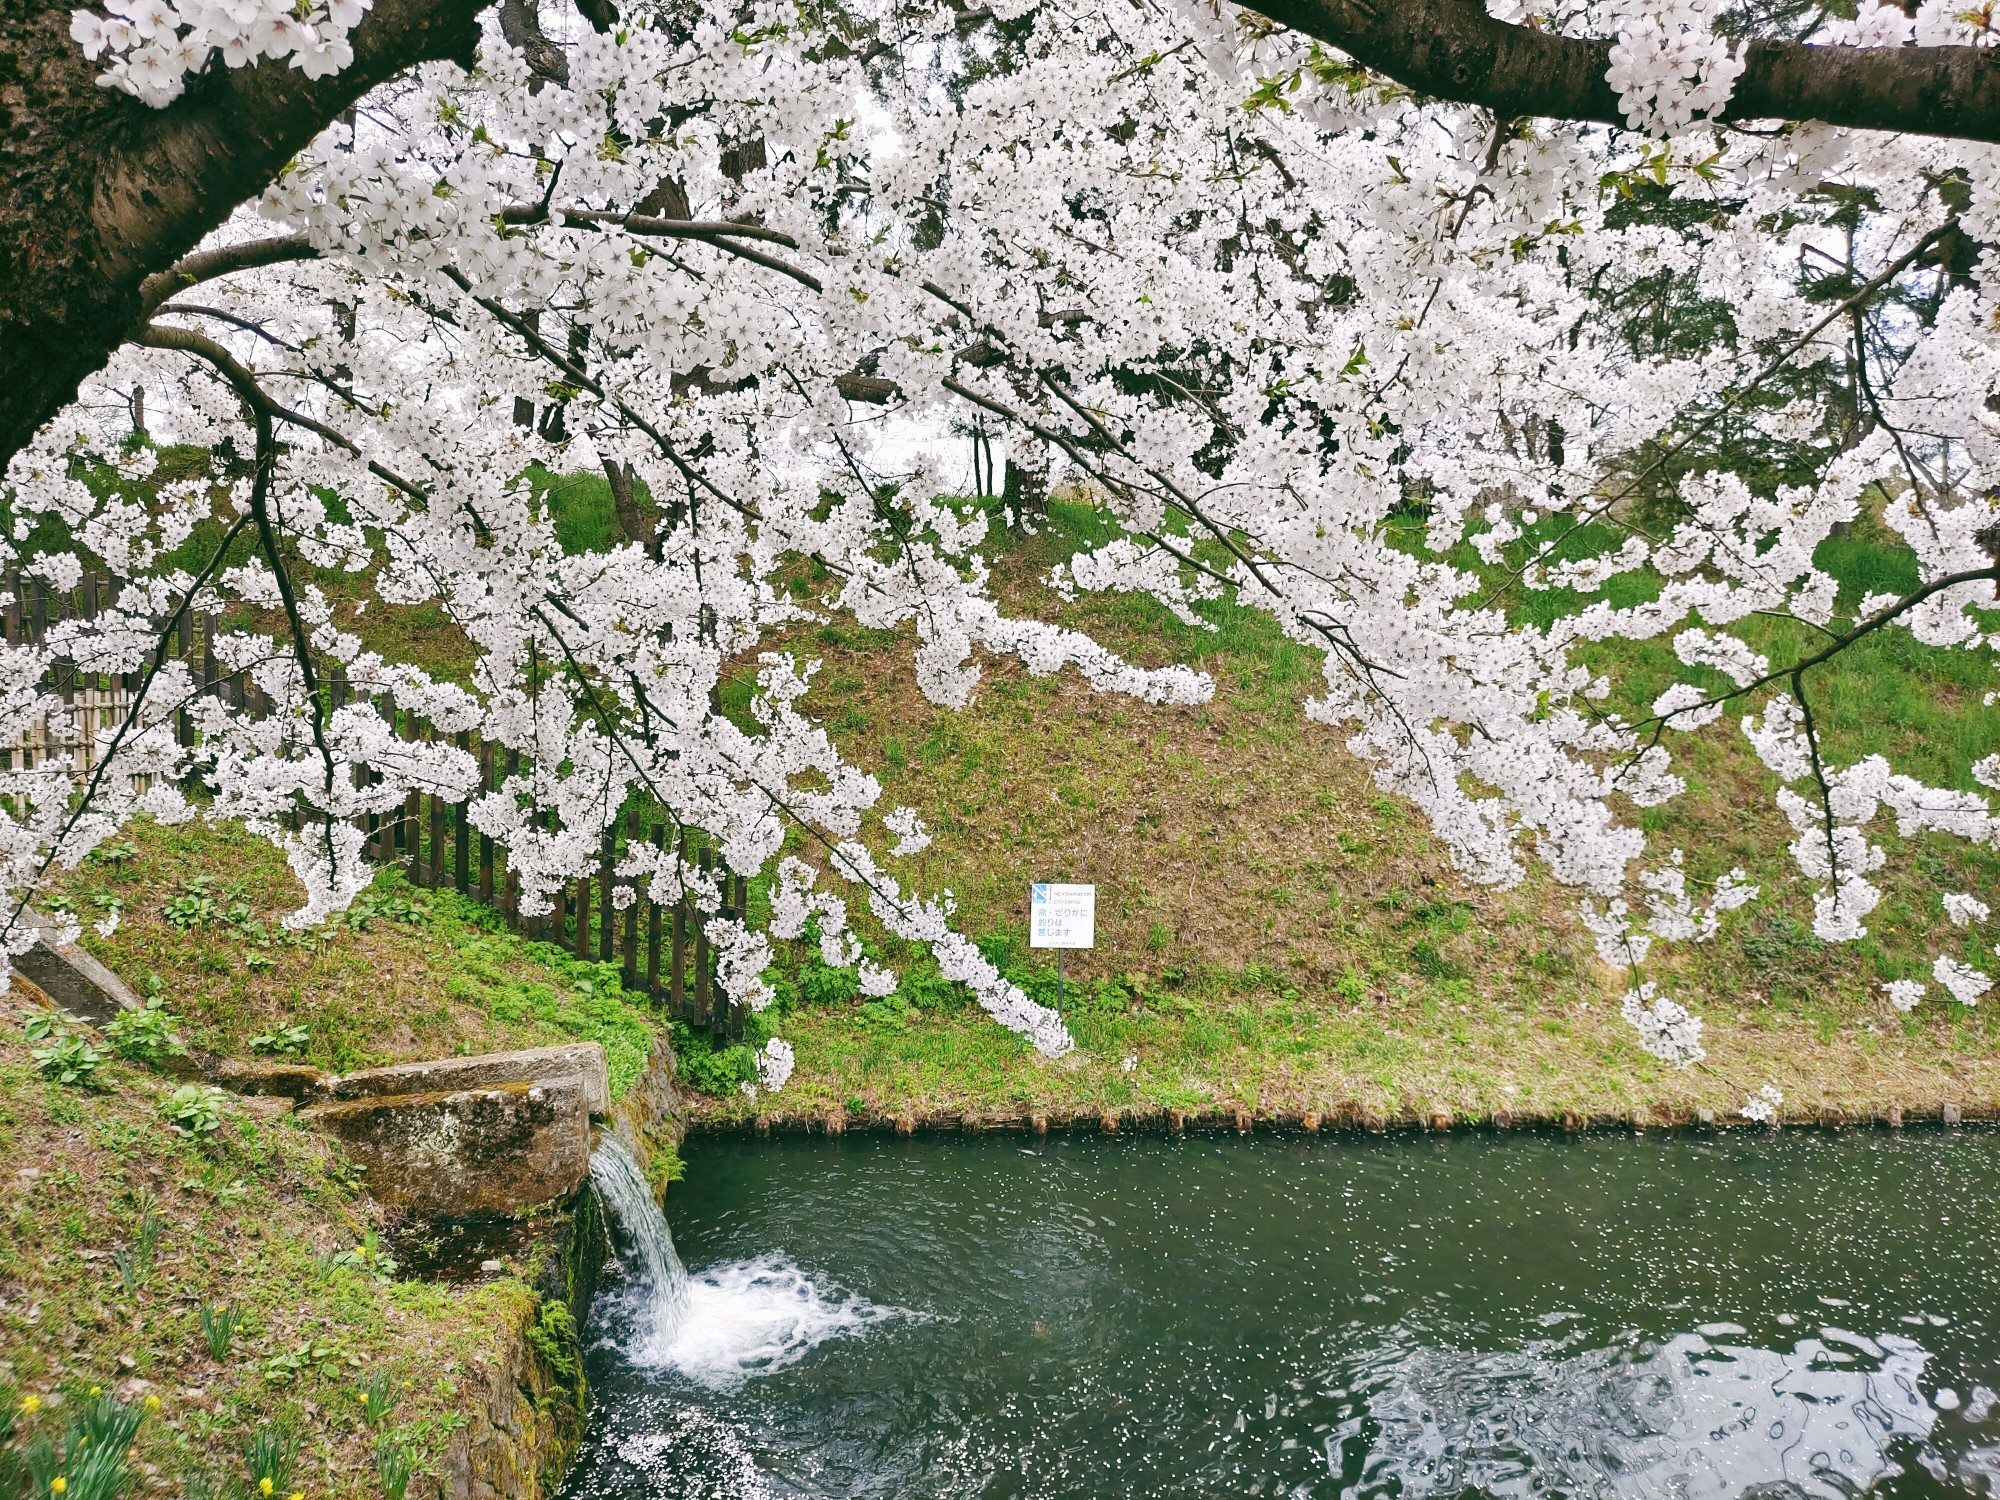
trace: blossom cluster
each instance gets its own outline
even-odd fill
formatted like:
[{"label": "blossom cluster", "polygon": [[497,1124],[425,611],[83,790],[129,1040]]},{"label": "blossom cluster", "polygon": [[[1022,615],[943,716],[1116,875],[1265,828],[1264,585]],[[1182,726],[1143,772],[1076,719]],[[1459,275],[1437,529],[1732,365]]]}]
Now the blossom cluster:
[{"label": "blossom cluster", "polygon": [[[20,899],[135,816],[232,818],[283,848],[305,892],[295,923],[339,910],[369,877],[355,822],[423,790],[466,796],[478,769],[455,745],[396,736],[378,701],[504,748],[512,770],[471,804],[472,825],[506,845],[529,913],[597,861],[605,832],[636,796],[713,839],[733,873],[774,872],[771,936],[805,937],[880,995],[898,981],[864,946],[855,915],[930,954],[991,1015],[1055,1058],[1074,1040],[954,928],[952,898],[890,873],[931,835],[834,742],[830,697],[802,643],[837,620],[901,636],[932,703],[966,705],[995,661],[1175,710],[1207,701],[1216,684],[1190,660],[1131,659],[1057,613],[1086,593],[1126,592],[1201,627],[1225,604],[1260,613],[1314,664],[1306,718],[1419,811],[1468,878],[1507,887],[1538,866],[1574,892],[1606,963],[1636,972],[1658,944],[1707,941],[1757,890],[1713,853],[1656,848],[1642,814],[1681,795],[1680,736],[1739,733],[1756,754],[1826,941],[1864,936],[1892,853],[1880,830],[1994,846],[2000,757],[1934,785],[1876,755],[1835,762],[1812,728],[1813,690],[1750,627],[1777,616],[1818,639],[1867,621],[1991,677],[1991,528],[2000,522],[2000,279],[1915,255],[1946,220],[2000,240],[2000,149],[1807,128],[1691,137],[1727,100],[1738,65],[1705,4],[1628,4],[1560,24],[1616,32],[1613,69],[1633,131],[1507,122],[1410,96],[1280,31],[1218,6],[856,4],[843,14],[883,47],[827,46],[809,10],[781,2],[595,32],[551,2],[542,17],[568,82],[535,72],[489,14],[475,72],[440,63],[371,93],[354,126],[330,129],[208,246],[302,235],[315,253],[191,286],[153,317],[225,348],[287,414],[258,488],[239,396],[198,353],[131,345],[11,463],[0,564],[69,588],[89,555],[125,580],[117,606],[0,652],[0,741],[62,713],[49,670],[148,671],[162,620],[186,604],[256,623],[283,618],[273,558],[189,563],[190,539],[261,509],[288,556],[346,579],[339,596],[294,577],[302,635],[247,622],[215,643],[274,710],[257,715],[208,696],[169,662],[81,804],[66,767],[0,769],[0,877]],[[109,83],[161,103],[211,61],[339,68],[361,4],[120,0],[75,22]],[[1831,256],[1852,285],[1886,274],[1914,306],[1865,386],[1887,417],[1824,443],[1830,411],[1807,381],[1759,385],[1772,349],[1795,346],[1801,369],[1849,358],[1856,340],[1798,272]],[[969,496],[959,432],[977,421],[1014,464],[1092,512],[1043,595],[995,591],[1005,517]],[[702,913],[732,997],[765,1004],[766,938],[722,917],[718,875],[643,845],[619,873]],[[1729,310],[1726,334],[1654,347],[1626,336],[1600,289],[1680,285]],[[1821,562],[1828,542],[1866,516],[1902,539],[1925,594],[1854,597]],[[591,547],[567,537],[546,479],[609,467],[631,488],[632,526]],[[1643,1047],[1683,1063],[1701,1055],[1702,1022],[1633,972],[1624,1009]],[[1725,415],[1749,444],[1804,454],[1776,482],[1709,460],[1645,469]],[[1926,5],[1827,25],[1831,46],[1974,38],[1954,11]],[[447,622],[470,662],[448,680],[400,657],[383,617],[420,608]],[[1988,986],[1971,962],[1941,957],[1931,980],[1969,1004]],[[199,479],[161,477],[164,444],[218,456]],[[355,690],[338,710],[308,689],[300,652]],[[1658,643],[1644,674],[1607,664],[1609,642]],[[1820,211],[1833,189],[1869,206],[1858,229]],[[1988,912],[1965,894],[1942,908],[1968,925]]]},{"label": "blossom cluster", "polygon": [[1606,82],[1619,93],[1621,110],[1633,128],[1661,136],[1678,136],[1697,121],[1718,118],[1745,66],[1727,40],[1712,30],[1714,0],[1617,0],[1612,7],[1616,27]]},{"label": "blossom cluster", "polygon": [[71,34],[89,58],[106,62],[98,84],[119,89],[154,107],[163,107],[182,95],[189,76],[201,73],[217,57],[228,68],[246,67],[266,58],[290,64],[310,79],[331,77],[355,60],[348,35],[371,7],[371,0],[180,0],[105,0],[104,12],[82,9],[73,12]]}]

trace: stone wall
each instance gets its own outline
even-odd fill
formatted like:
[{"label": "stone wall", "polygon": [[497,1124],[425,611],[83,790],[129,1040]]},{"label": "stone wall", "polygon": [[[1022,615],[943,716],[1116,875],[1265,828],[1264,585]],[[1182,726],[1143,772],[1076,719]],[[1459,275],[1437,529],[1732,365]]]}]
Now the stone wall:
[{"label": "stone wall", "polygon": [[[588,1390],[580,1341],[610,1246],[598,1200],[586,1181],[554,1212],[538,1218],[543,1231],[530,1255],[537,1310],[504,1332],[502,1360],[483,1371],[469,1391],[468,1425],[454,1436],[437,1466],[436,1500],[547,1500],[556,1493],[581,1440],[588,1417]],[[676,1061],[664,1035],[659,1036],[647,1068],[600,1128],[613,1129],[644,1164],[659,1150],[676,1148],[685,1133],[685,1112],[675,1081]]]}]

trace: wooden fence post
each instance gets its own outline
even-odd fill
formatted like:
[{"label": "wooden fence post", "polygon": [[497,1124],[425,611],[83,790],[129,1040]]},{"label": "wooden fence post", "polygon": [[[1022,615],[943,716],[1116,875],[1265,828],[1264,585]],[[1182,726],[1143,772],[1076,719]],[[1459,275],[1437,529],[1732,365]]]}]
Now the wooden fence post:
[{"label": "wooden fence post", "polygon": [[[412,788],[406,795],[403,816],[399,824],[409,880],[414,884],[422,885],[420,820],[422,809],[420,792]],[[414,744],[420,739],[415,709],[403,709],[403,736],[406,743]]]},{"label": "wooden fence post", "polygon": [[[479,900],[491,904],[494,897],[494,846],[491,836],[482,831],[479,835],[479,871],[478,884]],[[480,755],[480,788],[483,794],[494,790],[495,759],[492,744],[482,740]]]},{"label": "wooden fence post", "polygon": [[[661,965],[662,912],[657,902],[649,900],[647,926],[646,992],[650,1000],[657,1005],[660,999]],[[656,824],[652,828],[651,841],[656,851],[662,849],[664,842],[664,827]]]},{"label": "wooden fence post", "polygon": [[[636,991],[638,984],[638,923],[642,898],[642,887],[636,880],[631,883],[632,898],[625,908],[623,937],[621,982],[627,991]],[[636,809],[627,809],[624,820],[628,853],[638,840],[639,827]]]},{"label": "wooden fence post", "polygon": [[[462,895],[469,893],[471,882],[469,839],[470,831],[468,815],[470,797],[457,803],[455,823],[455,889]],[[468,731],[459,731],[457,748],[470,751],[470,740]]]},{"label": "wooden fence post", "polygon": [[[686,984],[686,965],[688,900],[684,890],[674,907],[672,931],[671,968],[671,995],[672,1013],[680,1019],[691,1019],[692,1011]],[[688,836],[683,828],[678,841],[679,872],[684,880],[688,857]]]},{"label": "wooden fence post", "polygon": [[615,909],[613,894],[616,837],[615,824],[606,827],[601,839],[599,884],[599,933],[597,945],[597,956],[600,962],[610,962],[614,956],[615,926]]},{"label": "wooden fence post", "polygon": [[[429,827],[428,874],[427,885],[433,889],[442,888],[446,879],[445,830],[445,806],[442,796],[434,790],[429,797],[430,808]],[[435,727],[427,724],[425,733],[427,742],[435,744],[441,739]]]},{"label": "wooden fence post", "polygon": [[[706,1024],[709,1019],[710,994],[709,945],[706,929],[706,921],[697,924],[694,946],[694,1023],[698,1026]],[[704,844],[699,856],[699,868],[704,878],[711,873],[713,864],[713,851]]]}]

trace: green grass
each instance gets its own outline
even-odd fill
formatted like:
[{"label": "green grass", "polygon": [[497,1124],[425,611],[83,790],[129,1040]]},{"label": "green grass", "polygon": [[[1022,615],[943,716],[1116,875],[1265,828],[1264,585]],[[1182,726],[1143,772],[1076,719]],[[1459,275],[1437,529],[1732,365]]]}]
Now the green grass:
[{"label": "green grass", "polygon": [[[974,1011],[918,1003],[895,1015],[850,996],[792,997],[775,1028],[799,1046],[791,1097],[753,1104],[730,1093],[703,1105],[720,1119],[770,1109],[960,1110],[1137,1105],[1328,1109],[1352,1100],[1386,1111],[1620,1112],[1643,1104],[1732,1110],[1765,1080],[1794,1100],[1860,1109],[1888,1102],[2000,1099],[1993,1012],[1933,1003],[1904,1018],[1881,999],[1881,980],[1926,973],[1936,951],[1978,960],[1997,933],[1953,930],[1940,916],[1943,891],[1972,890],[2000,907],[2000,858],[1936,835],[1904,843],[1885,822],[1870,830],[1891,856],[1868,939],[1831,947],[1810,936],[1810,901],[1783,848],[1791,836],[1735,718],[1669,741],[1690,790],[1662,809],[1626,809],[1664,851],[1684,847],[1691,876],[1706,880],[1741,864],[1764,891],[1707,945],[1658,946],[1647,975],[1708,1019],[1710,1060],[1684,1075],[1639,1052],[1616,1009],[1627,979],[1602,967],[1573,916],[1574,896],[1535,873],[1509,893],[1466,886],[1412,811],[1377,791],[1333,730],[1305,721],[1299,703],[1318,689],[1319,661],[1256,611],[1204,604],[1209,630],[1184,625],[1147,598],[1104,595],[1064,604],[1036,582],[1058,558],[1107,533],[1097,512],[1057,501],[1043,536],[994,554],[996,590],[1009,607],[1081,627],[1145,665],[1186,660],[1217,679],[1216,701],[1192,710],[1158,710],[995,661],[968,710],[937,711],[915,692],[907,635],[830,622],[796,642],[825,663],[807,702],[851,759],[882,776],[887,807],[917,806],[937,841],[896,875],[921,890],[951,889],[961,928],[1012,952],[1012,975],[1039,998],[1052,999],[1052,974],[1024,952],[1026,887],[1032,879],[1079,878],[1099,884],[1098,949],[1072,958],[1072,1058],[1047,1064]],[[1881,752],[1912,775],[1961,786],[1969,760],[2000,749],[2000,724],[1977,708],[1988,664],[1890,633],[1821,670],[1810,683],[1836,759]],[[1822,556],[1852,600],[1907,579],[1910,563],[1874,523],[1859,523]],[[1625,675],[1624,711],[1640,712],[1679,669],[1668,639],[1590,648]],[[1807,640],[1801,628],[1756,620],[1748,632],[1777,661]],[[1580,606],[1573,595],[1520,593],[1521,618],[1551,618]],[[924,974],[924,956],[879,939],[882,955]],[[1652,591],[1642,579],[1621,581],[1625,604]]]},{"label": "green grass", "polygon": [[[392,1277],[374,1235],[374,1222],[352,1179],[313,1131],[269,1101],[232,1100],[214,1135],[193,1139],[170,1130],[157,1105],[168,1082],[134,1065],[112,1063],[91,1090],[60,1087],[37,1076],[11,1025],[0,1029],[0,1148],[10,1169],[0,1208],[0,1399],[19,1413],[17,1441],[59,1431],[69,1410],[100,1388],[146,1410],[132,1453],[143,1488],[176,1491],[249,1480],[242,1453],[260,1431],[298,1445],[292,1487],[311,1496],[376,1495],[374,1452],[384,1440],[404,1447],[421,1473],[433,1474],[486,1372],[538,1314],[528,1281],[509,1275],[459,1285]],[[144,1237],[152,1242],[144,1272],[129,1279],[116,1262]],[[373,1421],[363,1394],[377,1389]]]},{"label": "green grass", "polygon": [[[912,1099],[1116,1098],[1137,1091],[1238,1101],[1440,1098],[1471,1111],[1513,1098],[1620,1100],[1665,1087],[1727,1105],[1768,1079],[1790,1092],[1848,1099],[1993,1090],[1991,1012],[1933,1004],[1905,1019],[1885,1007],[1881,981],[1926,973],[1935,952],[1983,960],[1999,932],[1943,924],[1940,893],[1966,889],[2000,907],[2000,858],[1935,835],[1905,843],[1885,824],[1870,830],[1891,855],[1883,899],[1862,942],[1828,948],[1810,937],[1810,902],[1783,849],[1791,836],[1731,711],[1718,725],[1668,739],[1689,790],[1662,808],[1623,810],[1663,851],[1680,846],[1697,883],[1742,865],[1764,893],[1703,947],[1657,947],[1648,975],[1709,1020],[1711,1060],[1693,1074],[1659,1079],[1615,1011],[1627,979],[1600,967],[1573,917],[1574,897],[1533,872],[1512,892],[1466,887],[1413,811],[1380,793],[1333,729],[1306,721],[1299,704],[1319,689],[1320,659],[1255,610],[1205,603],[1193,627],[1142,596],[1055,597],[1040,581],[1054,562],[1113,533],[1094,507],[1056,500],[1040,536],[989,543],[996,593],[1006,607],[1082,628],[1146,666],[1187,661],[1217,680],[1212,704],[1163,711],[995,661],[967,711],[936,711],[914,689],[908,632],[873,632],[832,616],[781,644],[824,662],[805,707],[886,789],[882,806],[917,806],[937,841],[897,873],[909,886],[954,892],[961,931],[1019,945],[1030,880],[1066,876],[1100,885],[1099,949],[1076,959],[1075,1058],[1050,1067],[964,1007],[795,996],[774,1024],[801,1046],[795,1097],[885,1106]],[[394,949],[391,1007],[368,997],[369,961],[326,956],[323,969],[247,977],[213,951],[177,951],[172,981],[221,1045],[237,1045],[281,1015],[307,1013],[329,1066],[461,1050],[611,1025],[588,1015],[597,980],[549,973],[547,957],[470,951],[432,937]],[[1812,676],[1813,699],[1836,762],[1879,752],[1913,776],[1963,788],[1968,763],[2000,749],[2000,720],[1979,708],[1990,664],[1885,631]],[[1842,582],[1841,608],[1911,581],[1914,560],[1870,514],[1822,545],[1821,560]],[[567,549],[587,551],[616,539],[608,487],[600,475],[530,476]],[[1600,642],[1581,653],[1621,683],[1610,709],[1638,716],[1680,668],[1667,635],[1649,642]],[[449,623],[383,609],[349,622],[350,601],[336,617],[443,675],[462,675],[470,659]],[[746,1111],[747,1053],[716,1055],[685,1038],[687,1070],[722,1113]],[[1512,589],[1504,603],[1518,621],[1548,623],[1587,602],[1573,592]],[[1743,632],[1777,661],[1812,643],[1803,627],[1754,619]],[[722,684],[723,709],[747,723],[751,668],[736,663]],[[1606,596],[1626,605],[1653,595],[1655,580],[1615,579]],[[808,599],[828,581],[804,562],[782,581]],[[924,956],[876,935],[884,957],[922,976]],[[1574,538],[1570,554],[1613,540],[1601,527]],[[139,962],[137,930],[106,948]],[[1023,955],[1014,970],[1034,990],[1038,966]],[[175,876],[153,871],[138,880],[168,890]],[[1099,1007],[1103,985],[1120,986],[1123,1001]],[[806,963],[781,952],[780,979]],[[338,599],[355,581],[323,578]],[[272,886],[264,909],[292,900]]]},{"label": "green grass", "polygon": [[596,1041],[605,1047],[615,1097],[623,1095],[643,1069],[659,1030],[640,999],[622,990],[616,966],[582,962],[550,944],[526,941],[474,899],[411,887],[398,871],[384,870],[347,916],[311,932],[290,935],[279,922],[299,896],[283,857],[267,843],[235,830],[195,824],[169,829],[141,821],[120,837],[115,859],[93,857],[65,881],[57,899],[88,919],[117,904],[121,925],[108,940],[86,927],[84,944],[135,986],[161,996],[191,1044],[225,1055],[246,1055],[252,1038],[284,1026],[303,1025],[309,1034],[301,1058],[333,1071],[573,1041]]}]

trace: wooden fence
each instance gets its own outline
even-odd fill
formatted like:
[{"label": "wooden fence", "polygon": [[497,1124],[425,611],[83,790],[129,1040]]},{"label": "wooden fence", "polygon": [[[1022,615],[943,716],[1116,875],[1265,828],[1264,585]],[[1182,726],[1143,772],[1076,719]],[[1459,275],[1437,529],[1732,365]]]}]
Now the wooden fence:
[{"label": "wooden fence", "polygon": [[[643,828],[635,811],[603,837],[597,872],[568,882],[554,894],[553,911],[536,916],[521,914],[519,883],[503,845],[471,827],[467,804],[413,790],[400,810],[358,818],[368,854],[379,864],[400,864],[414,883],[431,889],[450,889],[488,904],[529,939],[555,943],[581,959],[619,963],[624,988],[644,993],[668,1013],[720,1041],[744,1036],[743,1006],[729,1001],[717,981],[718,956],[708,939],[701,915],[688,900],[664,907],[650,900],[643,886],[614,874],[625,853],[642,837],[660,850],[668,837],[664,824]],[[59,661],[51,673],[66,710],[60,727],[41,726],[0,754],[0,768],[34,769],[52,756],[64,756],[77,776],[88,774],[127,715],[142,674],[94,674]],[[15,573],[10,580],[14,597],[0,617],[9,644],[42,643],[50,626],[67,618],[92,618],[115,598],[115,584],[101,575],[87,574],[76,590],[58,591]],[[245,671],[223,671],[215,653],[216,617],[198,612],[182,616],[167,655],[187,662],[199,692],[256,716],[271,712],[271,704]],[[475,799],[522,770],[521,755],[462,732],[449,737],[386,695],[373,700],[378,713],[404,740],[435,743],[448,738],[475,757],[480,770]],[[721,865],[713,849],[681,831],[676,853],[719,884],[722,920],[747,919],[747,881]],[[336,674],[324,686],[331,709],[353,700],[346,678]],[[198,737],[186,709],[176,715],[180,743],[191,746]],[[380,775],[357,766],[356,778]]]}]

